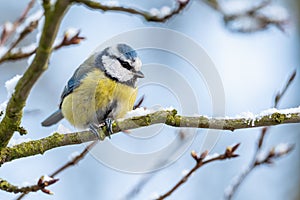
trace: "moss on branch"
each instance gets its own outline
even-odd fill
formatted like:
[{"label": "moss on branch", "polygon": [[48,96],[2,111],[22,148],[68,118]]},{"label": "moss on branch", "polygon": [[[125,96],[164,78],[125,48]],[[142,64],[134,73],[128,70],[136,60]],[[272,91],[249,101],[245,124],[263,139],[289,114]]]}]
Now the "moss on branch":
[{"label": "moss on branch", "polygon": [[35,187],[29,187],[31,186],[25,187],[20,187],[13,185],[7,181],[3,179],[0,179],[0,189],[8,192],[17,193],[21,193],[25,192],[36,191],[40,189],[41,188],[37,186]]},{"label": "moss on branch", "polygon": [[[237,129],[241,129],[275,125],[291,123],[300,123],[300,112],[285,114],[281,113],[279,109],[277,112],[251,119],[247,118],[210,118],[203,116],[192,117],[177,115],[177,110],[161,110],[147,115],[129,118],[128,119],[118,120],[113,123],[113,134],[126,130],[153,125],[154,124],[165,124],[174,127],[183,127],[202,128],[226,130],[233,131]],[[6,162],[25,157],[41,154],[51,149],[63,146],[78,144],[98,139],[94,134],[88,131],[82,131],[84,132],[79,132],[64,134],[55,133],[52,135],[43,139],[26,142],[20,144],[12,147],[6,147],[0,151],[0,165]],[[105,126],[99,129],[99,135],[102,141],[104,140],[107,134]]]},{"label": "moss on branch", "polygon": [[22,143],[18,145],[16,145],[12,147],[7,147],[1,150],[0,153],[0,165],[4,164],[3,163],[11,161],[19,158],[26,157],[39,154],[42,154],[48,150],[59,147],[69,145],[78,144],[98,139],[94,135],[88,131],[84,131],[86,132],[79,132],[67,134],[63,134],[55,133],[52,135],[48,137],[41,139]]},{"label": "moss on branch", "polygon": [[45,180],[44,176],[42,176],[36,185],[20,187],[14,185],[10,183],[6,180],[0,178],[0,189],[6,191],[6,192],[17,193],[21,193],[26,194],[30,192],[35,192],[40,190],[48,194],[52,194],[50,190],[45,189],[45,187],[49,186],[57,182],[60,179],[53,179]]}]

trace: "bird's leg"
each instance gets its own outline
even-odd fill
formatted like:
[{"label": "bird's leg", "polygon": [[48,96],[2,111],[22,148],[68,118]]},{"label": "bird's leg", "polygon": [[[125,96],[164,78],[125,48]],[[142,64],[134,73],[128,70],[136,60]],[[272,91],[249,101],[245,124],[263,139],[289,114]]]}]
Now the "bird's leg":
[{"label": "bird's leg", "polygon": [[106,118],[105,121],[105,127],[106,125],[108,135],[107,135],[111,140],[111,134],[113,134],[112,127],[112,119],[110,118]]},{"label": "bird's leg", "polygon": [[101,140],[98,130],[101,126],[97,124],[93,123],[91,123],[90,125],[89,123],[89,128],[92,133],[100,140]]},{"label": "bird's leg", "polygon": [[111,134],[113,134],[112,127],[112,119],[110,118],[106,118],[108,119],[105,119],[104,123],[97,124],[95,123],[90,123],[89,126],[91,132],[100,140],[101,140],[101,138],[98,131],[100,127],[106,126],[107,132],[106,136],[108,136],[110,140],[111,138]]}]

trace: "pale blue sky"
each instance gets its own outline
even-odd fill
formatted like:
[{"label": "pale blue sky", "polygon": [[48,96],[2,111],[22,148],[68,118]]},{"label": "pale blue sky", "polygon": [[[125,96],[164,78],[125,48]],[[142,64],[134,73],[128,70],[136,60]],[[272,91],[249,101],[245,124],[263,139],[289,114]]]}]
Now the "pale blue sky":
[{"label": "pale blue sky", "polygon": [[[54,53],[51,58],[49,68],[39,80],[29,97],[22,123],[29,133],[26,137],[33,139],[49,136],[58,126],[47,128],[41,127],[40,122],[47,116],[56,109],[64,85],[78,65],[99,45],[108,39],[122,32],[144,27],[161,27],[179,31],[194,40],[203,48],[214,63],[220,75],[223,84],[226,100],[226,115],[230,116],[249,111],[257,113],[264,109],[270,108],[275,93],[283,84],[292,70],[299,67],[299,38],[294,23],[288,30],[288,34],[284,34],[275,28],[271,28],[266,31],[252,34],[239,34],[230,32],[224,28],[220,15],[196,0],[180,15],[163,24],[145,22],[140,17],[117,13],[104,13],[87,9],[82,6],[73,6],[66,15],[62,23],[60,34],[69,27],[79,28],[81,32],[87,39],[79,45],[65,48]],[[88,155],[82,162],[59,175],[60,181],[49,188],[54,192],[55,196],[49,196],[39,192],[28,195],[27,199],[88,199],[92,200],[101,199],[121,199],[145,175],[120,172],[110,168]],[[272,167],[261,167],[253,172],[244,183],[237,194],[236,199],[250,200],[255,199],[270,199],[275,200],[292,199],[299,178],[299,125],[286,125],[272,128],[266,142],[266,148],[281,142],[287,142],[296,143],[296,148],[290,155],[280,160]],[[235,131],[234,133],[224,132],[212,152],[223,152],[226,146],[241,142],[241,146],[238,152],[241,156],[233,160],[215,163],[205,167],[196,172],[187,183],[172,195],[170,199],[222,199],[224,189],[235,175],[249,162],[254,149],[255,143],[260,129]],[[28,182],[33,184],[42,174],[49,174],[65,163],[72,152],[82,150],[84,145],[58,148],[37,156],[18,160],[1,166],[0,177],[18,185]],[[194,162],[189,153],[192,149],[199,150],[202,143],[204,130],[199,130],[198,135],[191,146],[177,162],[157,172],[144,187],[136,199],[149,199],[155,193],[162,194],[178,181],[182,176],[182,171],[192,167]],[[151,144],[151,140],[141,140],[122,135],[113,136],[111,142],[129,151],[140,152],[151,151],[165,145],[171,139],[175,138],[174,129],[164,128],[163,134],[157,136],[157,140]],[[181,73],[187,78],[191,77],[192,69],[183,70],[184,61],[159,51],[151,52],[144,51],[140,54],[144,64],[155,62],[167,65]],[[27,61],[5,64],[0,67],[0,103],[6,98],[4,83],[16,74],[22,74],[27,65]],[[141,89],[146,95],[145,104],[150,105],[177,106],[176,100],[168,93],[163,100],[160,93],[169,92],[161,88],[149,88]],[[28,1],[8,1],[1,0],[0,23],[14,19]],[[188,81],[196,91],[200,102],[200,114],[210,114],[211,104],[205,83],[192,79]],[[299,92],[300,79],[298,74],[295,81],[280,104],[280,108],[285,108],[299,106],[300,99]],[[0,191],[0,199],[13,199],[14,195]],[[161,5],[161,3],[154,1],[148,8]],[[69,126],[67,122],[63,121],[64,126]],[[292,17],[297,15],[292,11]],[[155,159],[149,163],[156,163]],[[102,152],[108,155],[111,152]]]}]

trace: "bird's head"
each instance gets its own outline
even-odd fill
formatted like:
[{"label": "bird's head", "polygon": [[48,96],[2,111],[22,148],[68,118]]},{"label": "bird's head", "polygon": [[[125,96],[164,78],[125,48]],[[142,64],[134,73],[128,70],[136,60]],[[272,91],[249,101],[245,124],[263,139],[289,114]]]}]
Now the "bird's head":
[{"label": "bird's head", "polygon": [[143,78],[144,76],[141,70],[142,63],[137,54],[135,50],[129,46],[125,44],[119,44],[112,46],[105,49],[97,55],[95,61],[95,65],[101,69],[109,77],[119,82],[124,83],[135,88],[136,84],[137,78]]}]

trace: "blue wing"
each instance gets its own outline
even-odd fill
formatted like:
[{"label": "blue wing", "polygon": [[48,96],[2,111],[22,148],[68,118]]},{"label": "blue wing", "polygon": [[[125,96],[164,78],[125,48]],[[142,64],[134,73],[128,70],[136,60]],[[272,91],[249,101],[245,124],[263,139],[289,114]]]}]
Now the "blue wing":
[{"label": "blue wing", "polygon": [[77,88],[80,85],[81,81],[86,75],[89,72],[93,69],[93,67],[89,65],[82,65],[75,71],[73,75],[69,80],[63,91],[61,95],[61,99],[60,106],[59,105],[60,109],[64,98],[69,95],[69,94],[73,92],[73,90]]}]

